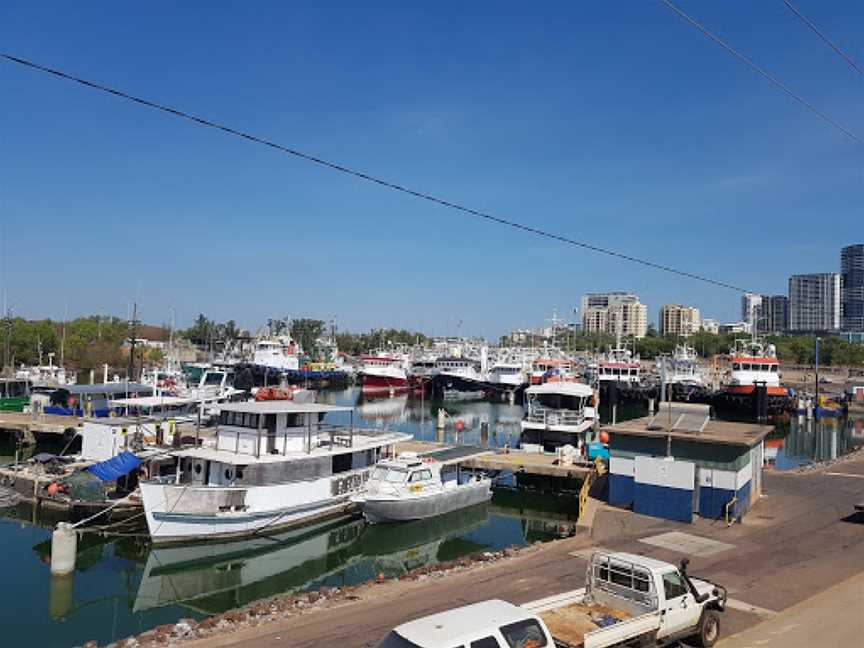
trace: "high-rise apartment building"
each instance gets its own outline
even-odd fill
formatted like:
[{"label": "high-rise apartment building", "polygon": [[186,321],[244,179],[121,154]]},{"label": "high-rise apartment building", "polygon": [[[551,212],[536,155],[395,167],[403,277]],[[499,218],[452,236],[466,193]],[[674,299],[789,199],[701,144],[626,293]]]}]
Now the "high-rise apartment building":
[{"label": "high-rise apartment building", "polygon": [[741,299],[741,321],[752,325],[760,319],[762,314],[763,296],[755,293],[745,293]]},{"label": "high-rise apartment building", "polygon": [[694,307],[685,306],[677,304],[666,304],[661,307],[659,319],[660,333],[663,335],[672,335],[689,336],[697,333],[700,329],[701,322],[699,309]]},{"label": "high-rise apartment building", "polygon": [[845,247],[841,250],[841,329],[846,332],[864,332],[864,245],[858,244]]},{"label": "high-rise apartment building", "polygon": [[789,329],[789,301],[787,296],[783,295],[762,295],[761,314],[758,320],[757,327],[757,332],[762,333],[774,334],[784,332]]},{"label": "high-rise apartment building", "polygon": [[592,293],[585,295],[581,298],[581,313],[583,332],[601,332],[613,334],[620,334],[625,337],[643,338],[647,332],[647,306],[640,303],[638,297],[634,293],[620,292],[611,292],[607,293]]},{"label": "high-rise apartment building", "polygon": [[817,273],[813,274],[792,275],[789,279],[788,299],[789,311],[789,330],[793,332],[825,332],[838,330],[840,326],[840,273]]}]

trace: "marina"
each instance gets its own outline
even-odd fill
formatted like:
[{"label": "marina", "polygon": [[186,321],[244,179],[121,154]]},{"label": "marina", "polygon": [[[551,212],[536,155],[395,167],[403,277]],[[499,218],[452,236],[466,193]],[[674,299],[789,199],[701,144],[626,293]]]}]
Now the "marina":
[{"label": "marina", "polygon": [[0,589],[1,645],[57,648],[750,648],[858,646],[864,626],[864,244],[853,242],[861,178],[850,151],[863,144],[861,117],[849,101],[848,72],[864,74],[853,50],[864,6],[785,2],[764,10],[742,3],[521,4],[263,3],[254,7],[126,4],[42,7],[10,0],[8,42],[0,56],[7,121],[0,235],[0,533],[6,587]]}]

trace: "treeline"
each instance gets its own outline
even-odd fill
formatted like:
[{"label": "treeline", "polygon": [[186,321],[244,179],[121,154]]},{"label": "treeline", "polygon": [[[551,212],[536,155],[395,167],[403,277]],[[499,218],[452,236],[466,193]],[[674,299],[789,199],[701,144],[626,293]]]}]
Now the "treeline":
[{"label": "treeline", "polygon": [[366,333],[355,333],[345,332],[337,333],[335,337],[339,351],[356,356],[376,349],[385,348],[402,344],[407,345],[426,345],[431,342],[431,338],[421,333],[400,329],[374,329]]},{"label": "treeline", "polygon": [[[90,316],[63,322],[48,319],[38,320],[27,320],[23,318],[7,318],[0,321],[0,345],[3,367],[14,368],[22,364],[37,365],[40,361],[40,351],[42,364],[48,364],[50,355],[54,353],[53,362],[58,365],[62,359],[66,367],[75,370],[97,369],[106,363],[113,368],[124,366],[128,363],[128,349],[124,349],[124,344],[131,338],[130,322],[116,317]],[[161,326],[137,325],[135,331],[136,337],[152,340],[166,340],[169,332]],[[136,352],[136,362],[140,368],[142,361],[159,362],[161,358],[161,350],[139,348]]]}]

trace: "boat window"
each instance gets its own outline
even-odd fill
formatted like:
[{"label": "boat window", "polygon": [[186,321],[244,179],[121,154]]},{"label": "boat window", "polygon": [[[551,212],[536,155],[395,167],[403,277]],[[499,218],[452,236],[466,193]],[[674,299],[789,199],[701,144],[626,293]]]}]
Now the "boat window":
[{"label": "boat window", "polygon": [[545,634],[538,622],[534,619],[527,619],[500,627],[499,630],[510,648],[541,648],[548,645]]},{"label": "boat window", "polygon": [[663,582],[666,600],[674,599],[687,594],[687,590],[682,580],[680,574],[676,571],[663,574]]},{"label": "boat window", "polygon": [[742,365],[741,365],[743,370],[747,371],[751,370],[751,366],[750,363],[742,363]]},{"label": "boat window", "polygon": [[733,363],[733,370],[737,371],[741,369],[741,367],[740,363]]},{"label": "boat window", "polygon": [[778,372],[778,365],[771,365],[770,368],[771,372],[776,373]]},{"label": "boat window", "polygon": [[415,482],[429,480],[432,478],[431,470],[427,469],[422,470],[414,471],[411,475],[409,482]]},{"label": "boat window", "polygon": [[337,454],[332,456],[332,473],[335,474],[350,471],[352,467],[352,455],[349,453],[344,453],[342,454]]}]

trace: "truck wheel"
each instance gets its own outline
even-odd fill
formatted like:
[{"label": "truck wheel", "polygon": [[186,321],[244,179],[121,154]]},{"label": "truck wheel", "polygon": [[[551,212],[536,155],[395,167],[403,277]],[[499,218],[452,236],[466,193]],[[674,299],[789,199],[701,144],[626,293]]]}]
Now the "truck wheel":
[{"label": "truck wheel", "polygon": [[709,610],[703,613],[700,619],[697,633],[695,637],[698,646],[705,648],[709,648],[715,645],[720,635],[720,623],[719,616],[715,611]]}]

